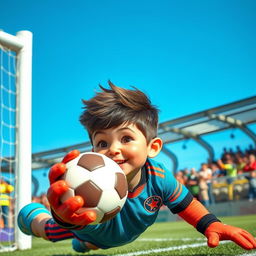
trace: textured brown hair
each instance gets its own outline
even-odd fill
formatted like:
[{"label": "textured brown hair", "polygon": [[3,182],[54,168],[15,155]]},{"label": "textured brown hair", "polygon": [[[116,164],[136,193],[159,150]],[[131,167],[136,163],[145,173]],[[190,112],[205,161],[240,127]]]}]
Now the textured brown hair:
[{"label": "textured brown hair", "polygon": [[139,130],[143,133],[147,141],[148,142],[157,136],[158,118],[158,109],[152,105],[150,99],[141,91],[133,87],[133,90],[130,90],[115,86],[110,80],[108,82],[110,89],[105,88],[100,85],[101,91],[96,93],[94,97],[89,100],[82,100],[84,105],[84,110],[80,117],[80,122],[88,131],[90,138],[93,132],[118,126],[122,124],[122,123],[135,124]]}]

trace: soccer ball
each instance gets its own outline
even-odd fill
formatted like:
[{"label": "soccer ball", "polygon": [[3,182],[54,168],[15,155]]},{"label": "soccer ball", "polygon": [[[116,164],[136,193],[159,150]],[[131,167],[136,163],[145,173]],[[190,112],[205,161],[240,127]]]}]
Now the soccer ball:
[{"label": "soccer ball", "polygon": [[119,166],[119,165],[109,158],[102,154],[91,152],[87,152],[81,154],[77,157],[66,164],[67,170],[62,178],[66,181],[70,189],[60,198],[61,202],[65,202],[67,199],[76,195],[80,195],[84,200],[84,206],[78,211],[81,212],[86,208],[96,211],[97,220],[89,225],[92,225],[102,223],[115,217],[118,212],[120,212],[126,200],[128,192],[128,189],[126,177],[123,171]]}]

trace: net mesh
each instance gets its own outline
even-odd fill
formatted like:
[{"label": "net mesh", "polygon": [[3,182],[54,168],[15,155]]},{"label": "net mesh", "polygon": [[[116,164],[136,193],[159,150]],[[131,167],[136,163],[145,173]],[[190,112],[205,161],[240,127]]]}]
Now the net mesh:
[{"label": "net mesh", "polygon": [[0,43],[0,105],[1,103],[0,112],[0,184],[0,251],[10,250],[10,248],[15,248],[15,234],[14,230],[15,212],[14,206],[16,197],[15,192],[16,177],[14,172],[16,145],[16,114],[17,110],[16,103],[17,94],[16,81],[16,53],[4,47]]}]

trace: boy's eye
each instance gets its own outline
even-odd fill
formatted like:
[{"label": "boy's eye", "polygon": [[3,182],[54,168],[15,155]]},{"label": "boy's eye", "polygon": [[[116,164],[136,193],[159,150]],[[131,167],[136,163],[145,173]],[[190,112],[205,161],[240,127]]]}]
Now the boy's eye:
[{"label": "boy's eye", "polygon": [[97,143],[97,147],[98,147],[102,148],[107,147],[107,142],[105,141],[100,141]]},{"label": "boy's eye", "polygon": [[125,143],[129,142],[133,140],[132,137],[128,136],[124,136],[122,139],[122,142]]}]

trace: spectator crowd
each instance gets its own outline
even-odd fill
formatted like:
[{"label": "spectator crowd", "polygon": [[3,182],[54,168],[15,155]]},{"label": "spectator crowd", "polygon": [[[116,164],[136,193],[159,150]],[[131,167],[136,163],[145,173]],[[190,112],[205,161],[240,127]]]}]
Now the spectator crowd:
[{"label": "spectator crowd", "polygon": [[218,178],[222,177],[231,190],[233,189],[232,185],[238,176],[242,176],[247,179],[249,188],[248,191],[248,200],[253,201],[256,197],[256,149],[251,146],[243,152],[238,145],[237,146],[236,151],[231,150],[233,149],[228,150],[224,148],[221,158],[214,162],[206,163],[202,163],[199,170],[196,170],[195,168],[180,170],[175,174],[176,177],[179,182],[185,185],[197,199],[201,201],[206,207],[210,205],[215,203],[215,198],[213,194],[213,185],[218,179]]}]

